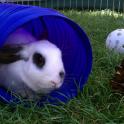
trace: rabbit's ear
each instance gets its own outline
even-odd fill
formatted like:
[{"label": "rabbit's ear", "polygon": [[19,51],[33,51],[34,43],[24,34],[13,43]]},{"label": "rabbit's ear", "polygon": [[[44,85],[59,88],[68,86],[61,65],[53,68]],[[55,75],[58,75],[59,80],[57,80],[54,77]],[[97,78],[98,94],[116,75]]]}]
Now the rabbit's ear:
[{"label": "rabbit's ear", "polygon": [[24,48],[21,46],[15,46],[5,45],[7,46],[2,46],[4,47],[0,48],[0,64],[9,64],[16,61],[23,59],[21,56],[22,55],[17,54]]}]

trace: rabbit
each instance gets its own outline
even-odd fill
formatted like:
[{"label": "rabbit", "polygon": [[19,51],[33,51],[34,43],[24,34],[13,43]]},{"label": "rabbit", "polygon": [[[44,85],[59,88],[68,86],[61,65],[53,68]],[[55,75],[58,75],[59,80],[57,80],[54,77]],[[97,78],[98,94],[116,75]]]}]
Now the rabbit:
[{"label": "rabbit", "polygon": [[43,95],[45,95],[51,92],[56,89],[60,88],[62,85],[64,80],[65,74],[65,70],[64,65],[62,59],[62,53],[60,49],[55,45],[49,41],[47,40],[39,40],[41,41],[37,41],[26,44],[20,45],[22,44],[14,45],[6,45],[0,49],[0,86],[15,93],[17,95],[27,99],[38,99]]}]

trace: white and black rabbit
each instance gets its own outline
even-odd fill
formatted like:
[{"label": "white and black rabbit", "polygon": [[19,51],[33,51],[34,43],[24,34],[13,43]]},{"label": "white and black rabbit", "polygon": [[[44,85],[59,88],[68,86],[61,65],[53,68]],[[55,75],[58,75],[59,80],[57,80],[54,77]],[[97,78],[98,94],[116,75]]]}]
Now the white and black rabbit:
[{"label": "white and black rabbit", "polygon": [[45,94],[49,93],[53,90],[60,88],[63,83],[65,72],[64,66],[62,60],[62,54],[59,48],[55,45],[51,43],[47,40],[42,40],[40,41],[33,42],[23,45],[17,45],[11,46],[6,44],[3,48],[0,49],[0,86],[1,86],[14,92],[18,95],[23,97],[24,98],[29,98],[34,99],[40,96],[39,94]]}]

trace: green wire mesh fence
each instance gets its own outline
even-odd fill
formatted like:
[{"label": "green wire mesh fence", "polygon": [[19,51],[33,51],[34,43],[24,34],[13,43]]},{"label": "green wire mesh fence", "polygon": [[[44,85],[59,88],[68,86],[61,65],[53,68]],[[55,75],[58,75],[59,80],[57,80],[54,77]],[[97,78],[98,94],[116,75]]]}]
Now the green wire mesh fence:
[{"label": "green wire mesh fence", "polygon": [[0,0],[1,3],[14,3],[18,4],[35,5],[49,8],[62,9],[76,9],[85,10],[83,9],[92,10],[90,9],[94,10],[99,9],[97,10],[108,9],[119,11],[123,11],[124,13],[124,0]]}]

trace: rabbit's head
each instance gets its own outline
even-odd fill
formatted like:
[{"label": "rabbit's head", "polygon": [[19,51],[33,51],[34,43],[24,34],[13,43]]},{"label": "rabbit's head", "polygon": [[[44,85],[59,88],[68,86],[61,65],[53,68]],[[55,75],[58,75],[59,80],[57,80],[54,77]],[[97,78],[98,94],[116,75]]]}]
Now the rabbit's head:
[{"label": "rabbit's head", "polygon": [[23,51],[22,49],[19,53],[24,60],[17,61],[15,64],[17,64],[22,67],[22,71],[21,71],[20,75],[24,83],[34,91],[38,93],[48,93],[52,90],[59,88],[63,83],[64,78],[65,74],[65,71],[62,59],[62,54],[59,48],[58,48],[53,44],[46,40],[41,40],[43,41],[39,41],[32,43],[29,45],[24,46]]}]

